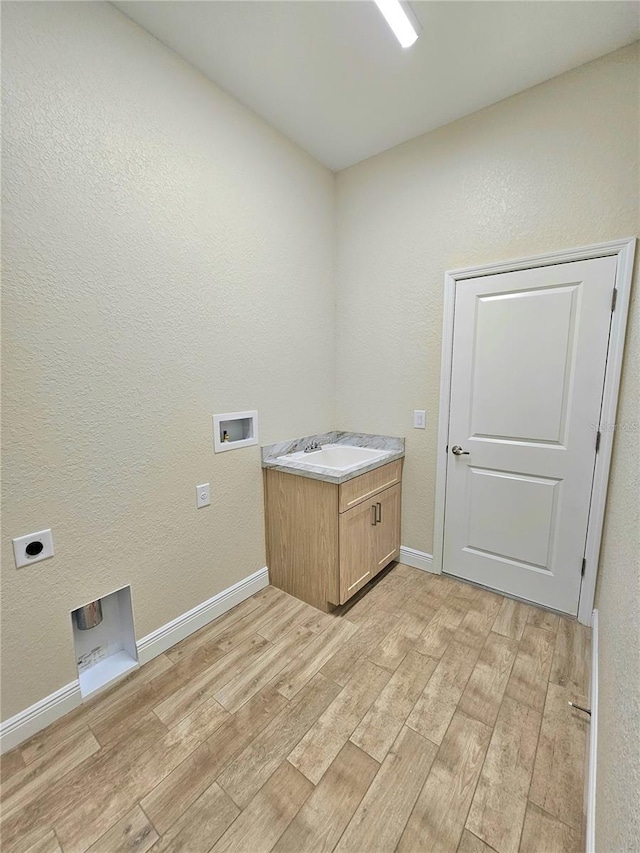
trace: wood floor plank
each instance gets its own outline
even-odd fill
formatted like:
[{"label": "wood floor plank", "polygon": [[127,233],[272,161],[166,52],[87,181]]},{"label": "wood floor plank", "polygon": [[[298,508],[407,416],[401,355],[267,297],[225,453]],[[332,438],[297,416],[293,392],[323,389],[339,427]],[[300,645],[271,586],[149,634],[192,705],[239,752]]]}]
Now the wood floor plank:
[{"label": "wood floor plank", "polygon": [[86,731],[92,719],[99,713],[106,713],[126,697],[134,694],[144,685],[171,667],[172,663],[165,654],[161,654],[117,684],[63,717],[63,718],[32,737],[23,744],[18,749],[27,765],[51,751],[58,749],[62,742],[76,735],[81,731]]},{"label": "wood floor plank", "polygon": [[439,578],[447,583],[449,587],[444,602],[445,605],[461,606],[468,610],[471,605],[476,599],[476,593],[477,589],[473,584],[464,582],[460,580],[440,575]]},{"label": "wood floor plank", "polygon": [[492,631],[518,641],[521,639],[525,627],[532,612],[532,608],[527,604],[508,598],[504,598],[492,627]]},{"label": "wood floor plank", "polygon": [[152,848],[153,853],[202,853],[208,853],[241,812],[223,790],[214,782],[207,788],[202,793]]},{"label": "wood floor plank", "polygon": [[60,846],[53,830],[52,830],[34,844],[25,849],[25,853],[62,853]]},{"label": "wood floor plank", "polygon": [[445,603],[436,613],[414,645],[415,651],[439,660],[446,650],[460,624],[467,613],[467,607]]},{"label": "wood floor plank", "polygon": [[54,828],[65,853],[84,851],[124,816],[131,807],[131,803],[141,799],[160,782],[192,752],[200,745],[194,738],[184,737],[172,729],[128,767],[126,774],[116,774],[105,771],[83,794],[78,796],[72,808],[54,822]]},{"label": "wood floor plank", "polygon": [[215,693],[215,698],[224,708],[233,713],[281,672],[290,661],[305,648],[311,639],[317,636],[308,629],[295,625],[280,639],[266,648],[250,663],[244,662],[242,669]]},{"label": "wood floor plank", "polygon": [[171,729],[181,736],[193,738],[203,742],[209,739],[216,730],[231,718],[231,714],[214,699],[209,699],[200,705],[190,714],[183,718]]},{"label": "wood floor plank", "polygon": [[[395,567],[388,576],[376,578],[371,586],[362,590],[346,607],[345,616],[349,621],[361,624],[369,620],[372,616],[386,613],[397,618],[404,598],[404,579],[398,575]],[[394,579],[392,584],[387,583],[388,578]]]},{"label": "wood floor plank", "polygon": [[168,650],[166,654],[172,662],[176,663],[183,659],[192,655],[194,651],[202,645],[210,643],[232,626],[256,611],[261,613],[265,611],[263,602],[256,596],[252,596],[239,604],[199,630],[195,632]]},{"label": "wood floor plank", "polygon": [[390,674],[385,670],[365,660],[334,700],[318,718],[288,756],[289,762],[308,778],[313,784],[317,784],[349,738],[356,727],[389,680]]},{"label": "wood floor plank", "polygon": [[136,806],[129,812],[96,842],[89,849],[89,853],[144,853],[149,850],[158,839],[158,834],[140,807]]},{"label": "wood floor plank", "polygon": [[424,786],[404,830],[397,848],[398,853],[411,853],[423,849],[433,853],[448,853],[457,849],[492,733],[492,728],[458,711],[453,717]]},{"label": "wood floor plank", "polygon": [[313,785],[298,771],[286,761],[281,764],[213,848],[211,853],[238,853],[238,851],[251,851],[251,853],[268,853],[293,819],[313,789]]},{"label": "wood floor plank", "polygon": [[583,696],[589,695],[590,662],[590,630],[576,621],[565,618],[561,618],[559,622],[553,659],[550,676],[550,681]]},{"label": "wood floor plank", "polygon": [[126,735],[127,726],[133,721],[146,717],[152,708],[152,704],[145,704],[145,698],[150,697],[157,703],[159,694],[163,688],[169,690],[178,679],[176,674],[180,673],[166,655],[160,655],[135,672],[130,677],[107,693],[104,697],[99,695],[86,705],[86,720],[102,746],[113,745]]},{"label": "wood floor plank", "polygon": [[585,714],[572,708],[567,704],[570,698],[584,704],[584,697],[578,697],[554,683],[549,683],[529,798],[535,804],[564,823],[580,831],[583,823],[583,778],[587,751],[588,719]]},{"label": "wood floor plank", "polygon": [[391,749],[335,849],[341,853],[385,853],[394,851],[434,760],[437,747],[410,729],[404,727]]},{"label": "wood floor plank", "polygon": [[210,739],[191,754],[141,801],[141,805],[161,835],[193,804],[241,751],[247,747],[287,704],[287,700],[272,688],[268,687],[255,696],[213,734]]},{"label": "wood floor plank", "polygon": [[201,704],[211,697],[227,683],[234,678],[239,669],[243,671],[244,666],[248,666],[257,659],[270,647],[268,641],[255,634],[221,657],[217,661],[194,677],[178,684],[170,694],[162,697],[162,701],[150,705],[159,718],[169,727],[173,726],[181,719],[191,713]]},{"label": "wood floor plank", "polygon": [[54,843],[58,843],[54,832],[51,828],[43,829],[41,826],[35,827],[25,826],[17,837],[12,835],[9,839],[6,833],[2,833],[1,837],[2,841],[1,853],[50,853],[56,853],[60,850],[59,843],[56,850]]},{"label": "wood floor plank", "polygon": [[284,618],[299,607],[299,601],[292,596],[279,590],[275,590],[276,595],[267,601],[263,607],[247,615],[240,621],[229,627],[217,637],[216,644],[234,644],[238,638],[246,639],[255,633],[259,633],[267,626],[273,623],[274,618]]},{"label": "wood floor plank", "polygon": [[218,779],[220,785],[240,807],[244,808],[322,713],[335,698],[341,688],[318,673],[297,695],[295,700],[286,706],[231,763]]},{"label": "wood floor plank", "polygon": [[519,853],[571,853],[582,853],[583,848],[581,831],[569,827],[529,802],[527,809]]},{"label": "wood floor plank", "polygon": [[152,680],[143,684],[138,690],[129,694],[124,694],[122,700],[111,706],[104,712],[99,705],[89,715],[90,726],[100,744],[106,747],[115,745],[133,721],[146,717],[153,709],[158,707],[165,699],[178,695],[181,689],[190,687],[198,674],[228,653],[227,649],[204,649],[209,656],[205,667],[200,658],[196,668],[193,657],[172,666]]},{"label": "wood floor plank", "polygon": [[218,629],[217,620],[208,627],[208,636],[194,649],[188,649],[180,654],[171,650],[171,654],[176,666],[180,667],[179,672],[190,671],[193,676],[215,662],[221,657],[260,632],[260,630],[276,616],[285,614],[295,605],[296,599],[278,590],[273,590],[273,594],[263,601],[259,607],[252,610],[230,624],[226,623],[222,631]]},{"label": "wood floor plank", "polygon": [[444,736],[479,656],[480,648],[474,648],[452,641],[437,666],[407,720],[407,725],[437,745],[441,744]]},{"label": "wood floor plank", "polygon": [[459,709],[480,721],[492,727],[495,723],[502,700],[518,650],[518,643],[514,640],[492,631],[487,638],[471,676],[467,684],[459,704]]},{"label": "wood floor plank", "polygon": [[164,835],[167,831],[212,783],[216,776],[216,767],[215,754],[209,743],[203,743],[195,750],[143,798],[140,804],[160,835]]},{"label": "wood floor plank", "polygon": [[[3,810],[1,820],[2,853],[11,853],[15,850],[23,851],[28,845],[25,839],[33,837],[33,841],[55,827],[55,823],[76,811],[78,802],[85,797],[100,800],[104,795],[105,780],[127,778],[144,753],[166,735],[167,729],[154,714],[150,713],[147,717],[132,722],[120,740],[117,749],[103,749],[91,756],[60,779],[56,781],[33,802],[16,809]],[[136,800],[128,802],[128,808],[132,807]],[[125,809],[112,823],[124,814],[129,809]]]},{"label": "wood floor plank", "polygon": [[108,712],[128,698],[138,693],[142,687],[172,669],[173,663],[165,652],[156,656],[146,664],[133,672],[107,690],[99,693],[85,702],[77,711],[86,714],[89,726],[96,717]]},{"label": "wood floor plank", "polygon": [[495,853],[491,847],[490,847],[466,829],[465,829],[456,853]]},{"label": "wood floor plank", "polygon": [[449,595],[452,589],[460,585],[457,580],[454,580],[445,575],[410,567],[405,564],[399,563],[397,567],[399,571],[401,567],[406,573],[407,578],[417,583],[417,589],[424,588],[438,596],[441,601]]},{"label": "wood floor plank", "polygon": [[437,661],[410,650],[400,665],[351,736],[351,741],[380,763],[383,761],[437,665]]},{"label": "wood floor plank", "polygon": [[352,675],[353,670],[372,648],[376,647],[398,621],[397,617],[385,611],[380,611],[373,616],[359,623],[357,629],[336,652],[320,671],[326,678],[344,686]]},{"label": "wood floor plank", "polygon": [[1,793],[3,810],[9,811],[36,800],[40,794],[51,786],[52,782],[60,779],[99,750],[100,746],[92,732],[87,728],[59,744],[34,760],[20,772],[13,775],[2,786]]},{"label": "wood floor plank", "polygon": [[347,741],[310,796],[273,849],[274,853],[331,853],[379,769],[379,764],[351,743]]},{"label": "wood floor plank", "polygon": [[276,642],[280,640],[288,633],[300,625],[301,620],[305,617],[309,618],[309,611],[314,609],[305,602],[294,599],[290,606],[284,611],[273,616],[260,627],[259,634],[271,642]]},{"label": "wood floor plank", "polygon": [[506,689],[506,695],[519,702],[525,703],[539,712],[543,711],[554,649],[554,636],[549,631],[527,625],[523,633],[518,652]]},{"label": "wood floor plank", "polygon": [[339,617],[333,614],[325,613],[307,605],[308,609],[301,617],[298,624],[310,630],[314,633],[318,634],[332,627],[334,623]]},{"label": "wood floor plank", "polygon": [[377,665],[394,672],[407,654],[434,615],[434,610],[425,609],[424,613],[420,616],[414,615],[406,615],[369,654],[369,659]]},{"label": "wood floor plank", "polygon": [[287,699],[291,699],[299,693],[340,648],[345,641],[358,630],[358,626],[346,620],[342,620],[321,634],[315,636],[297,656],[283,669],[274,685]]},{"label": "wood floor plank", "polygon": [[528,623],[534,627],[541,628],[552,631],[555,635],[557,631],[560,618],[557,614],[539,607],[532,607],[528,619]]},{"label": "wood floor plank", "polygon": [[[52,749],[57,749],[60,743],[82,731],[86,731],[88,727],[87,712],[86,707],[81,706],[68,714],[60,720],[33,736],[11,753],[8,756],[22,756],[25,766]],[[7,756],[2,756],[3,764]]]},{"label": "wood floor plank", "polygon": [[5,783],[15,774],[25,770],[26,765],[19,748],[6,753],[0,757],[0,777],[1,783]]},{"label": "wood floor plank", "polygon": [[493,625],[501,605],[501,597],[483,590],[476,589],[467,612],[454,635],[454,641],[470,646],[474,649],[482,646]]},{"label": "wood floor plank", "polygon": [[469,830],[500,853],[517,853],[524,819],[542,715],[527,705],[505,696],[502,704],[466,824]]},{"label": "wood floor plank", "polygon": [[[442,606],[445,593],[445,588],[438,589],[429,576],[426,578],[418,576],[423,573],[415,569],[415,574],[406,580],[404,585],[405,595],[402,606],[404,614],[417,617],[423,619],[425,626]],[[424,620],[424,615],[429,613],[429,620]]]},{"label": "wood floor plank", "polygon": [[398,577],[411,577],[414,571],[413,567],[407,565],[401,562],[397,562],[393,567],[392,572]]}]

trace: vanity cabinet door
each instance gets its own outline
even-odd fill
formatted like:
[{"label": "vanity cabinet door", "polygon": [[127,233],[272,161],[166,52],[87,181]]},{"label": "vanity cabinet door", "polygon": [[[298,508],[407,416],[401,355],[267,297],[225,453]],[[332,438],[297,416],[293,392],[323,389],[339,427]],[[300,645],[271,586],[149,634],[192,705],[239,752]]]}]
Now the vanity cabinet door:
[{"label": "vanity cabinet door", "polygon": [[390,562],[399,556],[400,540],[401,494],[401,485],[397,484],[375,496],[376,510],[376,521],[374,543],[374,563],[373,574],[375,575]]},{"label": "vanity cabinet door", "polygon": [[372,578],[377,562],[378,525],[376,520],[377,506],[375,501],[371,500],[362,503],[347,511],[340,514],[339,519],[340,604],[344,603]]}]

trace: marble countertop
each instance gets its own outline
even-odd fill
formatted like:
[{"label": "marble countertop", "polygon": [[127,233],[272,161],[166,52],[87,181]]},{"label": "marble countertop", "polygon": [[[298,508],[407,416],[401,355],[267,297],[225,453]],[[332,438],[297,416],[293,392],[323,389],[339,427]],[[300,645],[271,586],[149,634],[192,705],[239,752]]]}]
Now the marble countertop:
[{"label": "marble countertop", "polygon": [[[342,483],[403,457],[405,453],[405,438],[340,431],[332,431],[325,433],[307,436],[262,447],[262,467],[269,468],[296,475],[338,484]],[[353,469],[344,471],[294,461],[284,462],[280,457],[303,450],[309,443],[314,441],[321,445],[336,444],[370,448],[388,451],[388,455],[372,462],[365,462]]]}]

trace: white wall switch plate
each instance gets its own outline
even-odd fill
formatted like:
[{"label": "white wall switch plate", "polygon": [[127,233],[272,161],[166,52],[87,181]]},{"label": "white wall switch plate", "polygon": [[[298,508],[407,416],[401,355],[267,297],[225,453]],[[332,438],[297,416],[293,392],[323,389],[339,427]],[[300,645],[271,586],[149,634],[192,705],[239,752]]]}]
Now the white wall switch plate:
[{"label": "white wall switch plate", "polygon": [[16,567],[19,568],[32,564],[54,556],[54,549],[51,529],[48,529],[13,539],[13,545]]},{"label": "white wall switch plate", "polygon": [[197,485],[196,490],[197,494],[197,498],[196,502],[197,508],[202,508],[210,505],[210,484],[208,483]]},{"label": "white wall switch plate", "polygon": [[417,429],[426,429],[426,410],[414,410],[413,417],[413,427]]}]

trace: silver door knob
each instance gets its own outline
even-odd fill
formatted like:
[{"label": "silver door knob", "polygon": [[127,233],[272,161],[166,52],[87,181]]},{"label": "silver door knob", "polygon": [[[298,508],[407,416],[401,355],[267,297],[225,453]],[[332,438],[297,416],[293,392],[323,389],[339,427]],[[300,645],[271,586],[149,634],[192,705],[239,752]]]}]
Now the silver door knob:
[{"label": "silver door knob", "polygon": [[470,455],[470,451],[464,451],[461,446],[457,445],[454,445],[451,450],[452,453],[457,456],[462,455]]}]

